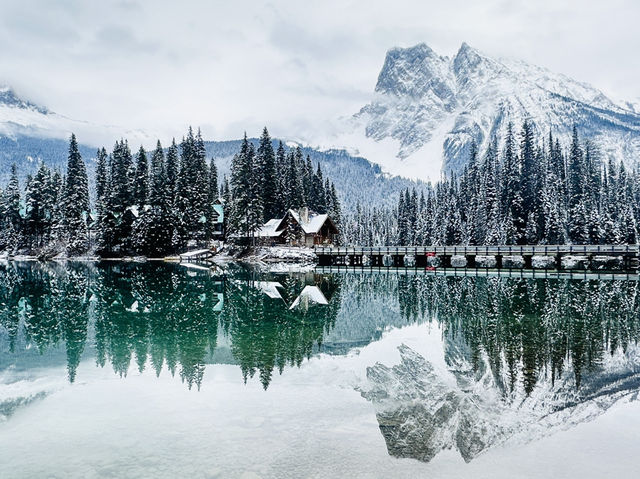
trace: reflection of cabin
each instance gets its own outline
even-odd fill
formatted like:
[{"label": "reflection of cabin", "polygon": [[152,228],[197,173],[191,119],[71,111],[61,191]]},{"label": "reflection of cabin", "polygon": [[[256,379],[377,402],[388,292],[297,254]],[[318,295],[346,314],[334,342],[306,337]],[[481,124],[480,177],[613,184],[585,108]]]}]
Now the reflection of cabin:
[{"label": "reflection of cabin", "polygon": [[[292,310],[297,308],[307,310],[311,304],[328,305],[329,301],[319,287],[315,285],[306,285],[304,288],[290,305],[288,309]],[[281,292],[285,289],[281,283],[274,281],[257,281],[253,284],[271,299],[278,299],[288,304]]]},{"label": "reflection of cabin", "polygon": [[289,209],[283,218],[269,220],[261,229],[256,232],[256,239],[262,243],[267,245],[278,244],[288,244],[294,246],[306,246],[310,247],[314,245],[329,244],[334,244],[337,238],[339,232],[331,218],[326,214],[314,214],[309,212],[308,208],[303,208],[298,211]]}]

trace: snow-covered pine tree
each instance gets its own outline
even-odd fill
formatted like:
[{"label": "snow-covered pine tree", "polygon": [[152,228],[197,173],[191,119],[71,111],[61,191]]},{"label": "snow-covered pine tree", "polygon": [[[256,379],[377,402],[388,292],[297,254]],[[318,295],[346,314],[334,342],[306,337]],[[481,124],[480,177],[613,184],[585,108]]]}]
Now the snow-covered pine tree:
[{"label": "snow-covered pine tree", "polygon": [[306,205],[305,203],[304,190],[302,181],[301,152],[300,148],[298,147],[295,153],[290,151],[289,158],[289,163],[287,173],[287,198],[286,209],[297,209]]},{"label": "snow-covered pine tree", "polygon": [[228,228],[231,233],[248,238],[253,242],[255,232],[263,225],[263,208],[262,204],[260,178],[255,169],[256,156],[254,147],[248,141],[245,133],[240,152],[234,156],[232,163],[231,180],[231,187]]},{"label": "snow-covered pine tree", "polygon": [[94,226],[96,249],[100,250],[104,242],[103,236],[104,234],[103,229],[106,219],[109,190],[109,181],[108,172],[109,168],[108,161],[108,156],[105,148],[97,150],[97,160],[95,178],[95,185],[96,197],[95,201],[96,219]]},{"label": "snow-covered pine tree", "polygon": [[52,216],[55,198],[51,188],[51,173],[48,167],[44,163],[40,163],[37,171],[33,178],[30,179],[26,191],[26,203],[24,223],[25,233],[28,248],[35,250],[43,246],[48,239],[50,233]]},{"label": "snow-covered pine tree", "polygon": [[218,170],[214,158],[211,158],[209,165],[209,196],[211,203],[218,199],[219,195],[218,180]]},{"label": "snow-covered pine tree", "polygon": [[152,155],[150,173],[150,182],[148,203],[141,213],[134,227],[134,238],[136,250],[143,254],[156,257],[165,255],[172,251],[173,227],[171,209],[172,197],[169,193],[164,153],[161,143],[158,140],[156,148]]},{"label": "snow-covered pine tree", "polygon": [[124,253],[130,245],[131,234],[134,217],[129,209],[133,204],[133,188],[131,171],[133,171],[133,159],[127,141],[121,140],[114,145],[109,164],[109,177],[108,188],[105,194],[105,207],[104,214],[98,225],[99,231],[97,248],[102,255],[109,255],[115,253]]},{"label": "snow-covered pine tree", "polygon": [[3,195],[2,202],[2,216],[0,220],[2,222],[0,236],[0,246],[2,250],[15,251],[18,247],[18,241],[22,219],[20,213],[21,196],[16,163],[11,165],[11,173],[9,181]]},{"label": "snow-covered pine tree", "polygon": [[185,249],[190,239],[202,245],[208,238],[209,225],[212,214],[212,207],[209,203],[209,184],[206,160],[206,152],[200,131],[195,137],[190,126],[187,137],[181,142],[181,159],[176,191],[176,199],[175,210],[177,217],[176,228],[174,236],[174,246],[178,249]]},{"label": "snow-covered pine tree", "polygon": [[79,152],[76,138],[73,133],[70,139],[66,179],[64,191],[64,218],[68,244],[67,248],[69,255],[81,254],[87,251],[89,247],[88,227],[89,213],[89,198],[88,181],[85,164]]},{"label": "snow-covered pine tree", "polygon": [[260,195],[263,208],[263,218],[264,222],[277,217],[280,212],[278,196],[279,183],[278,183],[276,167],[276,156],[272,144],[272,140],[265,125],[262,134],[257,151],[256,160],[257,172],[259,176],[260,186]]},{"label": "snow-covered pine tree", "polygon": [[136,159],[134,187],[133,192],[134,196],[133,203],[140,211],[143,209],[147,202],[149,191],[149,169],[147,155],[145,149],[141,146],[137,154]]},{"label": "snow-covered pine tree", "polygon": [[579,142],[577,128],[574,126],[570,153],[567,172],[568,179],[569,211],[569,238],[572,243],[577,244],[586,244],[589,238],[588,223],[588,215],[586,197],[585,184],[587,173],[584,163],[584,154]]},{"label": "snow-covered pine tree", "polygon": [[323,175],[320,164],[318,163],[316,172],[313,176],[311,189],[310,202],[310,208],[317,213],[322,214],[327,212],[327,201],[325,192]]}]

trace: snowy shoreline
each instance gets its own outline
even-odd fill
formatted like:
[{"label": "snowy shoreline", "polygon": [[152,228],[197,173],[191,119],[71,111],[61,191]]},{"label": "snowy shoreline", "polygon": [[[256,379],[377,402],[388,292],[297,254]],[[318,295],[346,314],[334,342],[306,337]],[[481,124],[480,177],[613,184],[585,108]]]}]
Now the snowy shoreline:
[{"label": "snowy shoreline", "polygon": [[[231,262],[261,265],[278,265],[315,266],[317,262],[317,257],[311,248],[275,246],[271,247],[258,247],[248,251],[237,252],[225,251],[209,259],[209,262],[216,264],[233,263]],[[163,257],[128,256],[120,257],[101,257],[93,255],[79,256],[69,256],[59,255],[51,258],[41,259],[34,255],[10,255],[4,254],[0,256],[0,261],[13,261],[20,262],[24,261],[53,262],[71,261],[80,262],[99,262],[103,261],[118,262],[145,262],[149,261],[175,263],[192,263],[178,255]]]}]

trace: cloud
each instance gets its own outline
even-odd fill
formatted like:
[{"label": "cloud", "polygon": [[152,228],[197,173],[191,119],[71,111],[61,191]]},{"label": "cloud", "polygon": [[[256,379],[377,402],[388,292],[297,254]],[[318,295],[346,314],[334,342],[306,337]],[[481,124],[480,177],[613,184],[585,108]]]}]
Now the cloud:
[{"label": "cloud", "polygon": [[312,136],[332,119],[358,111],[373,90],[386,50],[394,46],[407,46],[424,41],[442,55],[453,55],[463,40],[491,55],[518,57],[593,84],[617,98],[633,99],[640,96],[637,80],[640,70],[636,19],[640,17],[640,3],[622,0],[576,2],[491,0],[481,2],[396,0],[301,2],[297,0],[222,2],[157,0],[153,2],[118,1],[86,2],[71,0],[62,2],[5,0],[0,25],[0,81],[6,81],[27,96],[69,117],[148,131],[163,138],[181,135],[187,124],[201,125],[208,138],[239,137],[244,130],[256,135],[265,123],[274,134],[292,137]]}]

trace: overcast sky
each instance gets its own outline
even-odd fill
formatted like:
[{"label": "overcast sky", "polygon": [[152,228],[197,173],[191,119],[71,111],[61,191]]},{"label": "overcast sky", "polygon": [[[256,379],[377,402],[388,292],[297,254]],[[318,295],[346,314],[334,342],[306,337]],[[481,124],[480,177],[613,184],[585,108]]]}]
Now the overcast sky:
[{"label": "overcast sky", "polygon": [[69,117],[98,123],[143,129],[160,136],[181,135],[186,125],[201,126],[207,139],[239,138],[244,130],[255,136],[266,123],[274,135],[295,138],[308,138],[336,117],[352,114],[368,101],[388,48],[425,42],[442,55],[454,55],[463,40],[490,55],[517,57],[593,84],[617,99],[637,100],[640,95],[640,36],[638,29],[640,2],[630,0],[532,1],[497,0],[475,1],[355,1],[335,0],[311,1],[168,1],[0,0],[0,82],[13,86],[18,93]]}]

